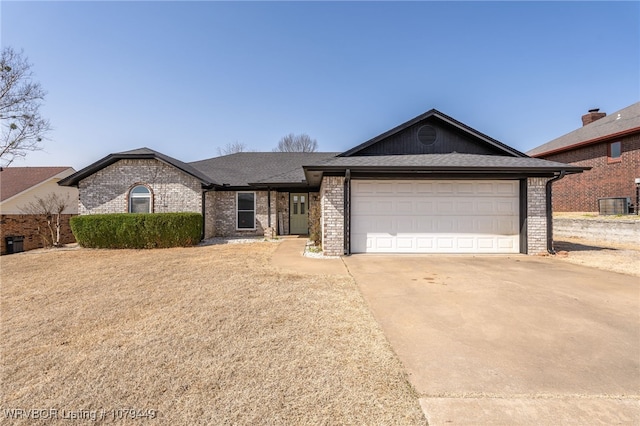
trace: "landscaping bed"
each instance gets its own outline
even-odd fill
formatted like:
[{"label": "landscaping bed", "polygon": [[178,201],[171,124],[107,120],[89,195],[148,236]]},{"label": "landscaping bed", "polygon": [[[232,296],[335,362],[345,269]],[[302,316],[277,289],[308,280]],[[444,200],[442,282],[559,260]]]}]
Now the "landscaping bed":
[{"label": "landscaping bed", "polygon": [[[350,277],[293,274],[279,272],[270,266],[269,259],[278,245],[266,242],[149,250],[107,250],[83,249],[19,254],[1,259],[1,405],[3,419],[11,409],[54,409],[60,424],[69,424],[62,413],[94,413],[103,424],[127,422],[117,415],[136,413],[138,424],[427,424],[403,369]],[[33,419],[11,420],[11,424],[33,424]]]}]

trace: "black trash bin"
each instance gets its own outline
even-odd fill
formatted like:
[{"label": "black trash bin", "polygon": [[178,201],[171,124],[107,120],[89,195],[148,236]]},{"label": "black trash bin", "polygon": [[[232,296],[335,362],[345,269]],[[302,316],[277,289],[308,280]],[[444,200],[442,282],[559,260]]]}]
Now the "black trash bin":
[{"label": "black trash bin", "polygon": [[12,254],[22,252],[24,251],[24,236],[10,236],[5,238],[7,254]]}]

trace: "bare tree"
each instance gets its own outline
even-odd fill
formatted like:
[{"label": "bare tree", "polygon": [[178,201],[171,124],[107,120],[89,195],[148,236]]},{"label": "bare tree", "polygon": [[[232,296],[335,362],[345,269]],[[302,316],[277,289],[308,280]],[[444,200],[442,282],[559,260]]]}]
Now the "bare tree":
[{"label": "bare tree", "polygon": [[8,166],[18,157],[25,157],[28,152],[41,149],[40,143],[50,129],[49,121],[41,117],[39,109],[46,93],[41,87],[39,83],[32,80],[33,76],[31,65],[21,52],[16,52],[12,47],[4,47],[0,56],[0,122],[1,126],[0,149],[0,166]]},{"label": "bare tree", "polygon": [[217,149],[219,156],[222,156],[240,152],[244,152],[248,151],[248,147],[243,143],[236,141],[231,143],[227,143],[224,147],[220,148],[219,146]]},{"label": "bare tree", "polygon": [[292,132],[291,134],[284,136],[279,142],[277,147],[272,151],[277,152],[316,152],[318,148],[317,140],[311,138],[309,135],[305,134],[295,135]]},{"label": "bare tree", "polygon": [[62,244],[60,243],[61,223],[61,218],[62,212],[66,209],[69,204],[69,196],[63,197],[55,193],[51,193],[43,198],[37,197],[31,202],[20,208],[21,211],[26,214],[38,216],[44,219],[47,224],[47,230],[38,229],[45,245],[58,247]]}]

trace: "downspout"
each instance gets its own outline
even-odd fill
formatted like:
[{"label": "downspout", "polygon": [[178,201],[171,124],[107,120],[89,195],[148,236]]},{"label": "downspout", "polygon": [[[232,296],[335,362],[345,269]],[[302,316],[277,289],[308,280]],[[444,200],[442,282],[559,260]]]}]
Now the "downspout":
[{"label": "downspout", "polygon": [[205,239],[206,216],[206,206],[205,208],[206,202],[206,191],[203,187],[202,194],[201,206],[202,218],[202,225],[201,240]]},{"label": "downspout", "polygon": [[351,178],[350,173],[350,169],[345,170],[344,195],[344,213],[343,217],[344,221],[344,231],[343,229],[344,237],[344,254],[348,256],[351,254],[350,247],[350,180]]},{"label": "downspout", "polygon": [[553,226],[552,203],[552,183],[561,179],[566,175],[566,170],[561,170],[559,175],[547,181],[546,186],[546,214],[547,236],[547,252],[553,255],[557,253],[556,252],[553,247]]}]

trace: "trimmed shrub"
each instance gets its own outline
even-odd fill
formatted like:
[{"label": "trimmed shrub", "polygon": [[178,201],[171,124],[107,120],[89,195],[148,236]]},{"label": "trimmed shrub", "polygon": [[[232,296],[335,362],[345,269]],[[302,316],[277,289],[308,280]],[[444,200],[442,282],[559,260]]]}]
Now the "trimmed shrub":
[{"label": "trimmed shrub", "polygon": [[200,241],[202,232],[202,215],[198,213],[152,213],[150,214],[108,214],[84,215],[73,217],[70,222],[71,228],[76,239],[82,247],[95,248],[131,248],[135,249],[189,246],[196,244]]}]

